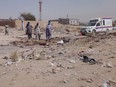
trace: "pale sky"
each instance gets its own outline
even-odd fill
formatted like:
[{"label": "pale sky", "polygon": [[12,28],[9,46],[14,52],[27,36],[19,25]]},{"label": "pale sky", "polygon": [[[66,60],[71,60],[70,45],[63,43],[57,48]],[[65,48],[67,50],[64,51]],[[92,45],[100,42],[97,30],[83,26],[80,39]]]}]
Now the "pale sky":
[{"label": "pale sky", "polygon": [[[44,20],[55,19],[62,18],[66,18],[68,13],[68,17],[71,18],[76,18],[80,20],[81,21],[87,21],[92,18],[101,17],[110,17],[114,19],[112,20],[116,20],[116,0],[41,0],[43,1],[42,8],[42,19]],[[25,12],[29,12],[36,16],[37,19],[39,19],[39,3],[38,5],[39,0],[0,0],[0,19],[4,18],[8,18],[10,17],[14,18],[18,18],[20,14],[20,13]]]}]

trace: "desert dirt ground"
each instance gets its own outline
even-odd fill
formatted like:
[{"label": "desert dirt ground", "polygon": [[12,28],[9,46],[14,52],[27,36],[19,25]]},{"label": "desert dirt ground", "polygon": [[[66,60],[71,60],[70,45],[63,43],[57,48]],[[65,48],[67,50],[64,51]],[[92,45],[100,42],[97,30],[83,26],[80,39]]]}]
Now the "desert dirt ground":
[{"label": "desert dirt ground", "polygon": [[[0,87],[112,87],[116,87],[116,33],[115,31],[108,35],[102,34],[100,34],[95,37],[87,36],[83,36],[79,34],[79,31],[77,27],[67,26],[61,26],[57,28],[56,28],[52,31],[53,33],[51,42],[46,42],[45,40],[45,36],[44,32],[41,33],[43,33],[40,41],[36,40],[34,34],[32,39],[28,40],[26,34],[25,36],[25,31],[20,30],[12,29],[9,30],[9,35],[4,36],[4,29],[0,31]],[[97,62],[93,63],[89,62],[84,62],[83,59],[83,55],[84,55],[95,60]],[[102,85],[107,84],[107,86]],[[106,81],[106,83],[103,82]]]}]

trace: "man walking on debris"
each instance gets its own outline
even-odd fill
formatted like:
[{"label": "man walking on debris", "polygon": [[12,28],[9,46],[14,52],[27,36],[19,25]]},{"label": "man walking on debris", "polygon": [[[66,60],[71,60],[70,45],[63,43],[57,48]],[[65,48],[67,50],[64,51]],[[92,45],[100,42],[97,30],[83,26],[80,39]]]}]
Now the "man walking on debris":
[{"label": "man walking on debris", "polygon": [[46,41],[50,41],[51,37],[51,29],[52,31],[51,21],[48,21],[48,24],[46,28]]},{"label": "man walking on debris", "polygon": [[28,22],[26,26],[26,35],[28,35],[28,39],[31,39],[32,37],[32,25],[31,27],[30,22]]},{"label": "man walking on debris", "polygon": [[9,28],[8,24],[7,23],[5,26],[5,35],[9,35],[8,27]]},{"label": "man walking on debris", "polygon": [[35,26],[34,30],[36,37],[37,41],[39,38],[39,41],[41,36],[40,33],[39,23],[38,22]]}]

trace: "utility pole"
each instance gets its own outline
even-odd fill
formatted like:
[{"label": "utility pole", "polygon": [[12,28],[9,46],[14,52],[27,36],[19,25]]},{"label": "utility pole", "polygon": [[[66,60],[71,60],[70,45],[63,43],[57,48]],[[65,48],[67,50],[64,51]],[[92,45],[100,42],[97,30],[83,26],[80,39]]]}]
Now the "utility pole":
[{"label": "utility pole", "polygon": [[39,18],[40,16],[39,20],[41,21],[42,19],[42,0],[39,0]]},{"label": "utility pole", "polygon": [[67,19],[69,18],[68,15],[69,14],[66,15]]}]

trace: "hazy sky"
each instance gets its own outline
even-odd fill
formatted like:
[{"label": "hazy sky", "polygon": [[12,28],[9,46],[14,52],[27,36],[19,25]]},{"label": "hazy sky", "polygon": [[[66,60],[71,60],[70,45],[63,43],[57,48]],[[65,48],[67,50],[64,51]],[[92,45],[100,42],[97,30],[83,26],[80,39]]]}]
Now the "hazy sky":
[{"label": "hazy sky", "polygon": [[[46,20],[47,19],[55,19],[65,17],[67,17],[67,13],[69,18],[76,18],[80,20],[81,21],[87,21],[91,18],[102,17],[113,17],[111,18],[116,19],[116,0],[43,0],[42,9],[42,19]],[[29,12],[36,16],[37,19],[39,19],[39,6],[38,4],[39,0],[0,0],[0,19],[5,18],[9,18],[11,16],[13,18],[18,18],[20,14],[20,13],[25,12]]]}]

